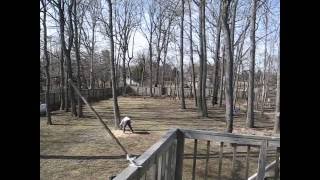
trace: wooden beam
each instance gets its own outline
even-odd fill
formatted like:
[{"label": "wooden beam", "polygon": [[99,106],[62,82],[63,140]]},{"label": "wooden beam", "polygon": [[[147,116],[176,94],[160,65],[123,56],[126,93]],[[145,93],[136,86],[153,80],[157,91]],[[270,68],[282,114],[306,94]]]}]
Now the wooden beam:
[{"label": "wooden beam", "polygon": [[194,146],[193,159],[192,174],[192,180],[195,180],[195,176],[196,166],[197,152],[197,139],[195,139],[194,142]]},{"label": "wooden beam", "polygon": [[258,171],[256,180],[264,180],[265,172],[265,168],[267,152],[267,146],[268,148],[267,140],[263,141],[260,147],[260,151],[258,163]]},{"label": "wooden beam", "polygon": [[211,131],[194,130],[186,129],[181,129],[181,130],[184,134],[185,138],[194,139],[204,140],[225,142],[232,143],[247,145],[256,145],[260,146],[262,141],[267,140],[268,142],[268,146],[280,147],[280,137],[270,137],[262,136],[244,135],[229,133],[223,133]]},{"label": "wooden beam", "polygon": [[208,165],[209,161],[210,149],[210,141],[207,141],[207,152],[206,157],[205,172],[205,180],[209,179],[208,178]]},{"label": "wooden beam", "polygon": [[184,133],[183,133],[179,130],[177,130],[176,133],[177,141],[176,158],[176,163],[175,176],[175,180],[182,180],[183,165],[184,153]]}]

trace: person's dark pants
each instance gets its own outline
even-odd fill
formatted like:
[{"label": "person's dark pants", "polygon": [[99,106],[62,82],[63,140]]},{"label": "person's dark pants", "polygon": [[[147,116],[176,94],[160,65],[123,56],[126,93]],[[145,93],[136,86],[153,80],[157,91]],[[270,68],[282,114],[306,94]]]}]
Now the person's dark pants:
[{"label": "person's dark pants", "polygon": [[129,127],[133,134],[133,130],[131,125],[131,121],[127,121],[123,127],[123,132],[125,132],[126,126],[130,126]]}]

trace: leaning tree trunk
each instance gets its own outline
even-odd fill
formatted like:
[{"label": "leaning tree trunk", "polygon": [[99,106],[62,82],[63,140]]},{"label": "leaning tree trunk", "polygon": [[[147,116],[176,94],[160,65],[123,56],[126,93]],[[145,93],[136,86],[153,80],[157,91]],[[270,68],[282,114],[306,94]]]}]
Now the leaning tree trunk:
[{"label": "leaning tree trunk", "polygon": [[181,107],[182,109],[186,109],[184,93],[184,79],[183,62],[183,55],[184,57],[183,50],[183,35],[184,13],[184,0],[182,0],[182,12],[181,19],[180,36],[180,81],[181,97]]},{"label": "leaning tree trunk", "polygon": [[212,105],[213,107],[216,103],[217,105],[218,92],[220,83],[219,80],[220,61],[219,58],[220,45],[221,27],[221,4],[220,6],[219,17],[217,25],[217,37],[215,47],[215,56],[214,54],[215,60],[215,67],[213,81],[213,90]]},{"label": "leaning tree trunk", "polygon": [[224,36],[224,43],[226,54],[225,52],[226,62],[226,69],[225,78],[226,82],[225,87],[225,98],[226,112],[227,132],[232,133],[233,127],[233,76],[233,61],[232,46],[230,38],[230,32],[228,24],[228,13],[230,2],[230,0],[223,0],[222,11],[222,28]]},{"label": "leaning tree trunk", "polygon": [[280,44],[279,42],[278,57],[278,65],[277,82],[277,88],[276,99],[276,103],[275,120],[274,129],[274,133],[280,133]]},{"label": "leaning tree trunk", "polygon": [[191,9],[190,2],[191,0],[190,1],[188,0],[189,12],[189,16],[190,24],[189,29],[190,27],[189,33],[190,31],[190,59],[192,67],[192,74],[193,88],[195,101],[195,105],[197,108],[198,104],[196,87],[196,82],[195,71],[193,57],[193,46],[192,25]]},{"label": "leaning tree trunk", "polygon": [[111,0],[107,0],[109,9],[109,24],[110,46],[111,50],[110,51],[111,69],[112,88],[113,102],[114,116],[114,120],[115,128],[119,129],[120,128],[119,123],[120,125],[120,114],[118,104],[117,95],[117,91],[115,75],[115,71],[114,54],[114,46],[113,33],[112,14],[112,5]]},{"label": "leaning tree trunk", "polygon": [[255,47],[256,49],[255,40],[255,31],[256,11],[256,1],[258,0],[252,0],[251,16],[250,31],[250,60],[249,75],[248,98],[248,105],[247,109],[246,126],[249,128],[253,128],[254,126],[254,83],[255,63]]},{"label": "leaning tree trunk", "polygon": [[42,0],[41,2],[43,6],[43,22],[42,20],[43,28],[44,48],[44,54],[46,62],[45,68],[46,76],[46,88],[45,99],[47,107],[46,111],[47,119],[47,123],[48,125],[52,125],[51,115],[50,110],[50,98],[49,94],[50,88],[50,71],[49,73],[50,63],[49,54],[47,48],[47,29],[46,22],[47,4],[45,0]]}]

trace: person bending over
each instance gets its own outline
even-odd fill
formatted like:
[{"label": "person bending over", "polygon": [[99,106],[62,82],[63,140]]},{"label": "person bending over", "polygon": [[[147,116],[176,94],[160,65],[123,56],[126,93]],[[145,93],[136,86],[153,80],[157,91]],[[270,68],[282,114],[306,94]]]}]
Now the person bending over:
[{"label": "person bending over", "polygon": [[124,128],[123,129],[123,133],[125,133],[126,126],[129,126],[130,129],[133,134],[134,132],[131,125],[131,121],[130,117],[127,116],[123,118],[120,123],[120,127]]}]

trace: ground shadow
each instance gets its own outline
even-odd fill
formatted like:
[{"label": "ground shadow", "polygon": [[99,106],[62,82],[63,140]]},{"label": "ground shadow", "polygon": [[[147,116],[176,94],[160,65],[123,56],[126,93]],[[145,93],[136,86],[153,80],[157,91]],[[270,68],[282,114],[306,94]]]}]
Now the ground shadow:
[{"label": "ground shadow", "polygon": [[145,131],[134,131],[134,134],[151,134],[149,132]]},{"label": "ground shadow", "polygon": [[[40,155],[40,159],[61,159],[78,160],[91,160],[108,159],[126,159],[126,155],[110,156],[73,156],[57,155]],[[139,156],[137,155],[132,155],[135,156]]]}]

